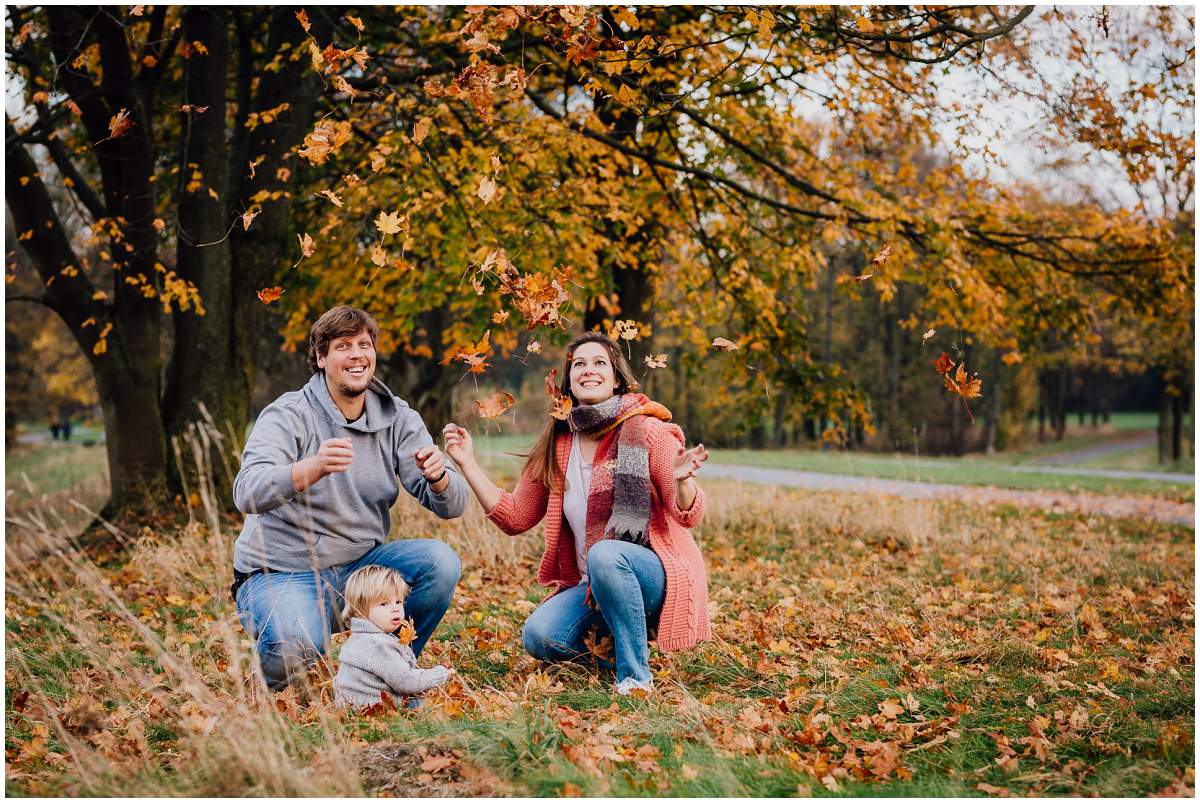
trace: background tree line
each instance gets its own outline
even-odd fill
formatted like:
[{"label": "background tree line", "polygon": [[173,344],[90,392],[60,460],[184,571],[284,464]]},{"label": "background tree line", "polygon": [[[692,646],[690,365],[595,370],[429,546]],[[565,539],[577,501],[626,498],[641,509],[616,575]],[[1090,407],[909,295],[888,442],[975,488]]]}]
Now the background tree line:
[{"label": "background tree line", "polygon": [[[1002,448],[1032,404],[1057,435],[1075,394],[1104,399],[1105,378],[1146,371],[1162,382],[1168,451],[1182,449],[1181,420],[1192,405],[1192,138],[1188,130],[1194,70],[1190,11],[1167,9],[1109,19],[1108,12],[847,7],[767,8],[738,7],[244,8],[238,7],[8,8],[9,66],[24,92],[25,109],[6,115],[8,314],[16,322],[37,303],[61,319],[93,376],[107,435],[114,510],[149,503],[178,487],[170,446],[205,409],[233,441],[300,358],[277,348],[301,349],[312,317],[334,302],[367,306],[384,324],[381,373],[433,421],[448,417],[466,385],[458,355],[488,334],[494,381],[516,376],[511,354],[534,364],[573,328],[637,322],[630,355],[655,390],[683,409],[689,431],[712,442],[792,443],[802,439],[931,451]],[[1093,197],[1085,182],[1050,193],[969,170],[964,162],[980,107],[1021,91],[1043,107],[1048,145],[1104,161],[1139,192],[1133,204]],[[928,364],[943,349],[985,379],[976,428],[970,428]],[[1014,77],[974,99],[945,100],[949,70]],[[1145,55],[1131,84],[1110,80],[1097,63],[1137,38]],[[1050,78],[1031,71],[1049,34],[1071,67]],[[740,349],[714,353],[714,336],[730,337]],[[644,357],[668,353],[667,368],[645,368]],[[280,288],[280,301],[265,306],[259,291]]]}]

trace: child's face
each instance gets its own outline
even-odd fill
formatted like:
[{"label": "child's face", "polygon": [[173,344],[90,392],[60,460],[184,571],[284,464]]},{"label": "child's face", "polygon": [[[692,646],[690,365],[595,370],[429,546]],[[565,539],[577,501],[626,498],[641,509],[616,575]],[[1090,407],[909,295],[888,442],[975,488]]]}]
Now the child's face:
[{"label": "child's face", "polygon": [[376,600],[371,604],[368,610],[368,619],[383,631],[388,632],[395,630],[404,623],[404,611],[403,600],[393,592],[384,597]]}]

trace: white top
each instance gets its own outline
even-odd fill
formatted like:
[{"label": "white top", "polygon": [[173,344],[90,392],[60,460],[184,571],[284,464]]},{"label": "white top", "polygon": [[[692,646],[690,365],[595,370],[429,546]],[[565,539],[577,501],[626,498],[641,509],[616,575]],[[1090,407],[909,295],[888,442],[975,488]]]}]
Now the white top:
[{"label": "white top", "polygon": [[577,566],[584,582],[587,578],[587,559],[585,549],[587,506],[593,465],[584,461],[580,448],[578,434],[573,434],[570,455],[565,475],[566,487],[563,498],[563,510],[564,516],[574,536]]}]

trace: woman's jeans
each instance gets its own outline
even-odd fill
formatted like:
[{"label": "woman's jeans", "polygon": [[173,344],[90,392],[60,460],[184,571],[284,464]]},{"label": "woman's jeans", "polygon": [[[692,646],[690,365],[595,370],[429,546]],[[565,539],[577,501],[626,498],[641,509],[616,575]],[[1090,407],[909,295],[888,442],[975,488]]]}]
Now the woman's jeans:
[{"label": "woman's jeans", "polygon": [[244,627],[255,638],[256,648],[264,679],[271,688],[280,689],[292,682],[324,654],[345,603],[343,592],[348,577],[359,567],[382,564],[398,571],[411,588],[405,603],[405,614],[413,620],[416,636],[410,647],[418,655],[447,610],[460,575],[461,565],[456,553],[443,542],[431,539],[410,539],[379,544],[356,561],[318,571],[258,573],[248,578],[237,591],[237,608]]},{"label": "woman's jeans", "polygon": [[526,651],[535,658],[548,661],[573,660],[590,654],[584,639],[594,627],[597,631],[594,637],[597,641],[609,633],[613,636],[617,684],[631,677],[640,684],[652,680],[649,666],[648,627],[657,622],[665,596],[666,577],[661,561],[651,549],[620,540],[604,540],[593,545],[588,553],[588,575],[593,597],[600,610],[599,614],[585,604],[587,584],[580,584],[552,596],[531,614],[524,626],[523,641]]}]

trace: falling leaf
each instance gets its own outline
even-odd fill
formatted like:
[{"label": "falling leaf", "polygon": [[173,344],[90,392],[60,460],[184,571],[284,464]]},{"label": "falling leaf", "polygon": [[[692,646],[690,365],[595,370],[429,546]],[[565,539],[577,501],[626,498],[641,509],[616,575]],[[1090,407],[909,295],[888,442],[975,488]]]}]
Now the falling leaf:
[{"label": "falling leaf", "polygon": [[403,219],[399,211],[387,213],[381,210],[376,218],[375,225],[378,230],[384,235],[395,235],[401,232],[403,224]]},{"label": "falling leaf", "polygon": [[256,166],[260,164],[266,159],[265,155],[252,161],[248,162],[249,170],[249,178],[254,179],[256,171]]},{"label": "falling leaf", "polygon": [[886,244],[872,259],[872,264],[878,266],[882,266],[890,256],[892,252],[890,244]]},{"label": "falling leaf", "polygon": [[130,16],[140,16],[143,14],[145,7],[144,5],[134,5],[130,12]]},{"label": "falling leaf", "polygon": [[482,200],[484,204],[488,204],[494,198],[497,191],[497,186],[494,180],[490,177],[485,176],[481,181],[477,193],[478,197]]},{"label": "falling leaf", "polygon": [[431,127],[431,119],[427,117],[418,120],[414,127],[412,138],[415,144],[420,145],[428,135]]},{"label": "falling leaf", "polygon": [[381,267],[385,266],[388,260],[388,256],[380,243],[374,243],[371,248],[370,253],[371,260],[376,266]]},{"label": "falling leaf", "polygon": [[257,217],[261,210],[257,209],[253,209],[241,215],[244,231],[248,231],[249,228],[254,219]]},{"label": "falling leaf", "polygon": [[936,330],[931,328],[924,333],[922,337],[922,348],[928,340],[936,334]]},{"label": "falling leaf", "polygon": [[347,13],[345,16],[346,20],[357,29],[360,34],[364,31],[364,24],[362,20]]},{"label": "falling leaf", "polygon": [[494,420],[511,408],[515,403],[515,397],[507,391],[499,390],[492,396],[483,400],[475,400],[474,404],[480,417],[490,420]]},{"label": "falling leaf", "polygon": [[344,205],[342,201],[332,190],[326,189],[316,193],[315,195],[326,198],[337,207],[341,208]]},{"label": "falling leaf", "polygon": [[638,335],[639,331],[637,322],[633,320],[619,320],[614,323],[613,327],[609,332],[609,336],[614,340],[624,339],[629,340],[635,339]]},{"label": "falling leaf", "polygon": [[952,360],[948,356],[946,352],[942,352],[938,358],[937,357],[933,364],[939,375],[945,375],[953,368],[954,364]]},{"label": "falling leaf", "polygon": [[324,165],[330,156],[343,146],[350,138],[352,129],[350,121],[338,121],[327,119],[322,119],[316,123],[314,130],[304,137],[303,147],[297,153],[314,165]]},{"label": "falling leaf", "polygon": [[490,328],[478,343],[474,344],[467,349],[461,350],[454,355],[453,359],[465,362],[469,367],[469,372],[479,374],[484,372],[489,365],[486,359],[492,348],[490,341]]},{"label": "falling leaf", "polygon": [[739,346],[734,342],[723,337],[716,337],[712,342],[712,346],[722,351],[731,351],[738,350]]},{"label": "falling leaf", "polygon": [[657,355],[649,355],[645,357],[645,363],[648,368],[652,369],[661,368],[665,368],[667,364],[668,355],[664,353]]},{"label": "falling leaf", "polygon": [[311,25],[306,10],[302,9],[294,13],[295,17],[307,34],[309,32]]},{"label": "falling leaf", "polygon": [[541,352],[541,347],[540,343],[536,340],[531,340],[527,345],[526,349],[528,353],[537,354]]},{"label": "falling leaf", "polygon": [[269,288],[264,288],[258,291],[257,295],[261,302],[265,304],[269,304],[278,300],[285,290],[279,286]]},{"label": "falling leaf", "polygon": [[868,274],[857,275],[853,277],[855,282],[861,283],[866,281],[870,279],[875,274],[871,273],[866,273]]},{"label": "falling leaf", "polygon": [[557,369],[552,369],[545,378],[545,388],[547,395],[552,399],[551,417],[560,420],[566,420],[572,408],[572,402],[570,396],[562,392],[555,381],[558,372]]},{"label": "falling leaf", "polygon": [[491,320],[496,324],[502,324],[506,322],[510,316],[509,311],[499,311],[494,313]]},{"label": "falling leaf", "polygon": [[198,106],[190,104],[184,104],[179,107],[181,112],[185,113],[204,114],[209,108],[209,106]]},{"label": "falling leaf", "polygon": [[164,220],[160,218],[155,218],[153,222],[153,226],[156,232],[160,233],[164,230],[166,225]]},{"label": "falling leaf", "polygon": [[298,237],[302,251],[302,259],[313,255],[315,251],[315,243],[312,237],[309,234],[305,233],[297,236]]},{"label": "falling leaf", "polygon": [[135,124],[129,117],[128,109],[122,108],[110,119],[109,126],[110,135],[107,139],[116,139],[128,133]]}]

